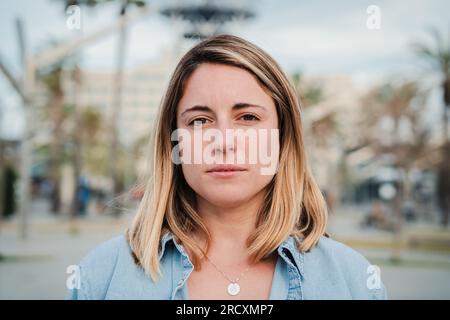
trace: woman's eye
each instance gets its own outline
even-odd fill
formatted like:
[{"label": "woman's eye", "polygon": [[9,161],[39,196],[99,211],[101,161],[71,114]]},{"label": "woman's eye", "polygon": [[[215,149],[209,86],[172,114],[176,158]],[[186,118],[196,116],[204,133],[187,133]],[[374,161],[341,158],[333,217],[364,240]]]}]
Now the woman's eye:
[{"label": "woman's eye", "polygon": [[195,124],[200,124],[202,125],[206,123],[207,119],[205,118],[197,118],[193,120],[188,124],[191,126]]},{"label": "woman's eye", "polygon": [[247,114],[240,117],[240,119],[242,119],[246,121],[260,120],[259,119],[259,118],[251,114]]}]

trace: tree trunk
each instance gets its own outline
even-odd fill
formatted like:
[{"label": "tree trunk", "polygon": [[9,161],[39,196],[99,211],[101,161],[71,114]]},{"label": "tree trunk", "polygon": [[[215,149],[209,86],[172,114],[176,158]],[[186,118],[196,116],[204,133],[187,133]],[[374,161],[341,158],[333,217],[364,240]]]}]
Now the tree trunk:
[{"label": "tree trunk", "polygon": [[52,103],[53,125],[54,123],[53,138],[51,146],[50,171],[50,177],[53,187],[51,195],[51,211],[54,213],[59,213],[61,205],[60,196],[60,188],[61,174],[60,170],[62,154],[61,141],[62,136],[63,108],[63,93],[58,93],[53,96]]},{"label": "tree trunk", "polygon": [[438,170],[437,187],[438,203],[441,213],[441,223],[443,227],[447,227],[449,223],[450,209],[450,141],[448,132],[449,126],[449,115],[448,115],[450,108],[450,79],[448,76],[443,83],[444,104],[443,121],[443,149],[441,162]]},{"label": "tree trunk", "polygon": [[81,77],[81,72],[78,68],[73,72],[75,72],[74,89],[75,94],[74,95],[75,99],[74,104],[74,120],[73,143],[73,149],[74,183],[74,190],[71,207],[71,219],[74,219],[77,215],[79,211],[78,191],[79,181],[81,173],[82,161],[82,148],[81,133],[82,133],[80,129],[82,126],[80,122],[80,106],[81,108],[79,97],[82,82]]}]

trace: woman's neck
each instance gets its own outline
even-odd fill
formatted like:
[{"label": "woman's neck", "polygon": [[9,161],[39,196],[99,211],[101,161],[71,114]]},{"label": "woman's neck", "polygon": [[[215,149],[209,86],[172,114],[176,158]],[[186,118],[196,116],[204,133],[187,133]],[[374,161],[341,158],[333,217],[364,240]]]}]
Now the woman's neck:
[{"label": "woman's neck", "polygon": [[232,207],[219,207],[214,205],[198,196],[197,203],[198,212],[209,231],[211,235],[211,239],[210,248],[212,252],[232,253],[236,256],[244,256],[246,253],[248,237],[255,231],[258,213],[264,198],[264,194],[262,191],[253,198],[238,206]]}]

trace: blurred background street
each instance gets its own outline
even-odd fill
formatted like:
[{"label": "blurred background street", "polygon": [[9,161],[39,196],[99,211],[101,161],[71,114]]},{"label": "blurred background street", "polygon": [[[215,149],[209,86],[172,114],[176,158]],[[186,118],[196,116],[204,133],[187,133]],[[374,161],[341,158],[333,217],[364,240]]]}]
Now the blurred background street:
[{"label": "blurred background street", "polygon": [[65,296],[68,265],[76,264],[94,245],[124,232],[143,194],[142,186],[148,176],[148,142],[161,99],[172,71],[181,56],[200,40],[215,34],[228,33],[240,36],[258,45],[277,60],[296,89],[301,102],[306,148],[314,175],[326,199],[330,212],[329,234],[364,254],[373,264],[378,265],[390,299],[450,299],[450,17],[450,4],[447,0],[413,1],[287,1],[139,0],[8,0],[0,2],[0,28],[2,35],[0,46],[0,299],[59,299]]}]

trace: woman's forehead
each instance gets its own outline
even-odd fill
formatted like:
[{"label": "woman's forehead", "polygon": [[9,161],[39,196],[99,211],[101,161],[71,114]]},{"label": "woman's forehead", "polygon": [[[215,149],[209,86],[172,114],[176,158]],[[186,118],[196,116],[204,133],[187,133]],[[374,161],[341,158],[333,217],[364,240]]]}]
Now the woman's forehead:
[{"label": "woman's forehead", "polygon": [[219,108],[227,107],[231,108],[236,103],[243,102],[270,107],[273,102],[272,98],[267,94],[253,74],[244,69],[228,65],[204,63],[199,66],[193,73],[186,82],[183,96],[179,104],[179,111],[181,112],[192,105],[207,105],[211,108]]}]

